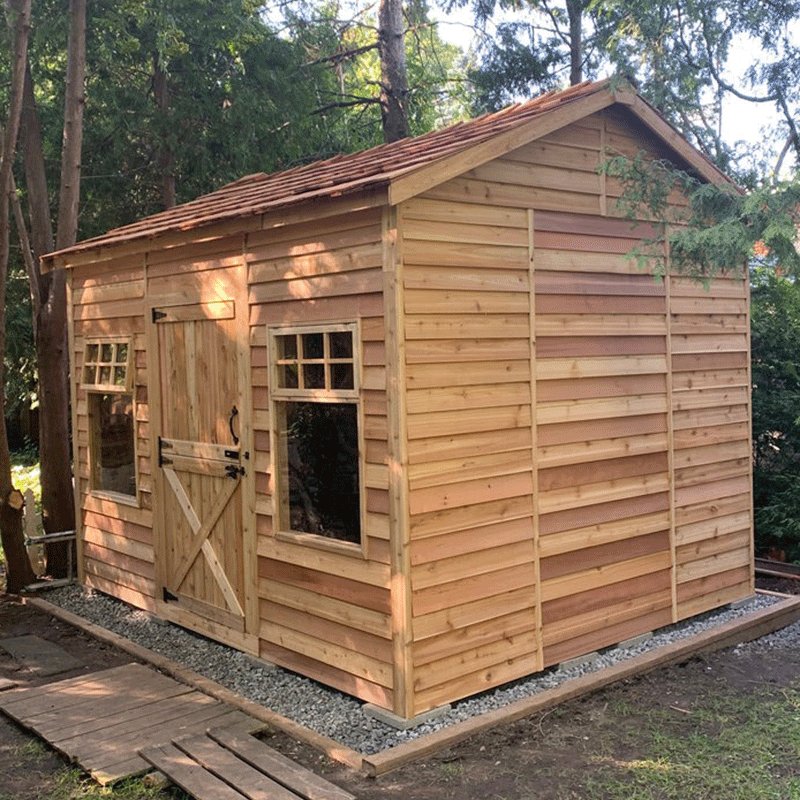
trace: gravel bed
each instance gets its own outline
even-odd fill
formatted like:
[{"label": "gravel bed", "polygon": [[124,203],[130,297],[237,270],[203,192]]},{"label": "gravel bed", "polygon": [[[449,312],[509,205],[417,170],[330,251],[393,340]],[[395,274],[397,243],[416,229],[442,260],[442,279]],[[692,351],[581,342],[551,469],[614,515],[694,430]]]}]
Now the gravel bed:
[{"label": "gravel bed", "polygon": [[[646,641],[628,649],[609,648],[593,661],[566,668],[554,668],[456,703],[446,714],[408,731],[398,731],[362,712],[363,702],[281,668],[259,663],[247,655],[170,624],[155,620],[148,614],[100,593],[74,586],[47,591],[45,599],[86,619],[180,663],[232,690],[363,754],[371,754],[554,687],[564,682],[712,628],[776,602],[779,598],[767,595],[758,595],[738,608],[723,608],[659,630]],[[800,622],[750,644],[738,646],[768,647],[800,643]]]}]

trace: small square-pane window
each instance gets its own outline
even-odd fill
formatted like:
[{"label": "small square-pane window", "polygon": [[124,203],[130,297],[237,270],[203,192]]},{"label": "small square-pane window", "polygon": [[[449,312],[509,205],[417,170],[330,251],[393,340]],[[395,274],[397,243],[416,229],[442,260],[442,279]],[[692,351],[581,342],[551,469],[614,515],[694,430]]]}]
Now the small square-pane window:
[{"label": "small square-pane window", "polygon": [[324,364],[304,364],[303,373],[304,389],[325,389],[325,375]]},{"label": "small square-pane window", "polygon": [[352,363],[332,363],[330,366],[330,384],[332,389],[351,390],[354,388],[354,380],[353,367]]},{"label": "small square-pane window", "polygon": [[298,388],[299,384],[298,377],[298,370],[296,362],[291,364],[286,364],[278,365],[278,383],[281,388]]},{"label": "small square-pane window", "polygon": [[298,354],[297,351],[297,339],[295,335],[282,335],[276,337],[277,351],[277,357],[280,359],[296,359]]},{"label": "small square-pane window", "polygon": [[89,390],[93,387],[100,389],[114,386],[130,389],[128,363],[130,355],[130,345],[128,341],[122,342],[91,342],[86,344],[84,355],[83,382]]},{"label": "small square-pane window", "polygon": [[308,333],[302,335],[303,351],[303,359],[324,359],[324,354],[323,333]]},{"label": "small square-pane window", "polygon": [[349,331],[343,331],[341,332],[331,332],[329,335],[330,357],[334,359],[353,359],[352,333]]}]

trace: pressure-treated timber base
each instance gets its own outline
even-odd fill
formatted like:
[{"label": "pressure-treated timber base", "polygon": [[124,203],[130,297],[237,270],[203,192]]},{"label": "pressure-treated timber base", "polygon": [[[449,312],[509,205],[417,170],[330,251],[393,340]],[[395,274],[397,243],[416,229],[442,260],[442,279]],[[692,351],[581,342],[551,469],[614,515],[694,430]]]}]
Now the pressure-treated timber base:
[{"label": "pressure-treated timber base", "polygon": [[499,725],[508,723],[574,698],[600,689],[621,680],[645,673],[658,667],[681,662],[700,652],[710,652],[758,638],[800,620],[800,597],[780,595],[772,592],[763,593],[781,598],[771,606],[660,649],[648,652],[487,713],[397,746],[378,754],[366,756],[238,695],[184,667],[39,598],[27,599],[28,603],[85,632],[153,664],[166,673],[263,721],[322,752],[331,758],[374,777],[447,748],[467,738]]},{"label": "pressure-treated timber base", "polygon": [[449,703],[419,714],[409,719],[401,717],[392,712],[370,703],[362,707],[363,713],[395,729],[404,731],[412,729],[426,723],[437,719],[447,713],[452,708]]},{"label": "pressure-treated timber base", "polygon": [[698,653],[711,652],[758,638],[800,620],[800,597],[791,596],[771,606],[712,629],[597,671],[498,709],[389,749],[378,754],[364,757],[364,769],[368,775],[375,777],[449,747],[471,736],[500,725],[517,720],[558,704],[595,691],[621,680],[645,673],[659,667],[681,662]]}]

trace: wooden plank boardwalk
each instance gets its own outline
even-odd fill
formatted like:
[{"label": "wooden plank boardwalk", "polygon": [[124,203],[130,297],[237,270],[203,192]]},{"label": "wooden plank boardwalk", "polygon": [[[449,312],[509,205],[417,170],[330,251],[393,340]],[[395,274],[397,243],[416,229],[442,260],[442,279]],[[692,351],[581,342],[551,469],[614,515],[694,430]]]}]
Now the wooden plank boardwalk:
[{"label": "wooden plank boardwalk", "polygon": [[140,754],[174,783],[198,800],[356,800],[353,796],[278,753],[240,729],[219,728],[209,730],[206,735],[176,738],[172,743],[143,749]]},{"label": "wooden plank boardwalk", "polygon": [[24,727],[33,731],[88,772],[103,785],[149,770],[151,766],[137,753],[141,748],[170,741],[177,737],[200,734],[211,728],[234,725],[246,731],[255,731],[265,727],[262,723],[237,710],[145,666],[134,663],[36,687],[5,691],[0,696],[0,710]]}]

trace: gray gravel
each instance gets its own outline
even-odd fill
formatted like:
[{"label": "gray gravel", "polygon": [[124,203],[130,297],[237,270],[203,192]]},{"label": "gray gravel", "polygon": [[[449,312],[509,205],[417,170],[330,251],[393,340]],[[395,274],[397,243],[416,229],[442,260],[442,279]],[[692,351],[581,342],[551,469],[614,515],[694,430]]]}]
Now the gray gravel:
[{"label": "gray gravel", "polygon": [[[457,703],[443,716],[408,731],[398,731],[366,715],[362,710],[362,702],[296,674],[274,666],[260,664],[249,656],[170,624],[154,620],[151,616],[105,595],[75,586],[48,591],[45,596],[48,601],[190,668],[230,689],[345,745],[363,754],[374,754],[395,745],[554,687],[564,682],[704,631],[776,602],[778,598],[761,594],[737,608],[725,608],[661,629],[648,640],[628,649],[610,648],[593,661],[568,668],[558,667]],[[739,647],[767,647],[800,643],[799,623],[761,639],[756,643]]]}]

